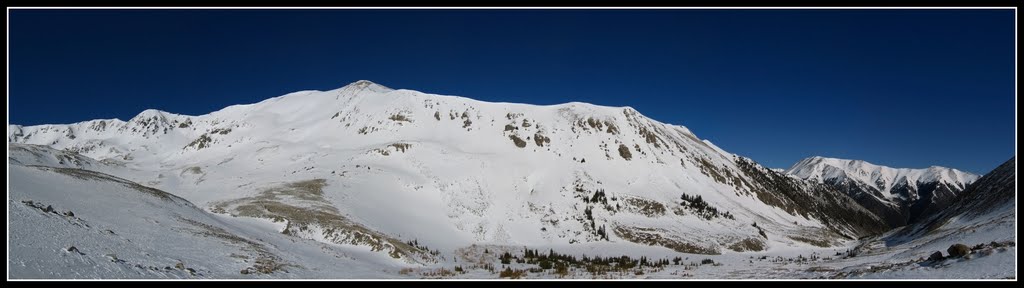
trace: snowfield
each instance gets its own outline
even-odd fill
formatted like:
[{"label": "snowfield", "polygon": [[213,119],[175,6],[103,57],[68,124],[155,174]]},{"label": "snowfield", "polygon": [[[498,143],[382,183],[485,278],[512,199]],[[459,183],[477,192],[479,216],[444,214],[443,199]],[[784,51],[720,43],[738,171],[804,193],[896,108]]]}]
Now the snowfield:
[{"label": "snowfield", "polygon": [[[681,126],[652,121],[630,107],[607,107],[576,103],[547,106],[488,102],[388,88],[365,80],[331,91],[299,91],[253,104],[231,106],[205,115],[189,116],[148,109],[130,120],[95,120],[66,125],[8,126],[8,277],[14,279],[67,278],[650,278],[1015,278],[1015,197],[981,213],[967,213],[928,230],[903,231],[859,204],[857,196],[822,183],[839,173],[806,163],[782,173],[720,149]],[[950,202],[979,176],[939,167],[929,168],[930,173],[870,167],[881,172],[862,181],[884,181],[887,192],[895,181],[951,183]],[[967,257],[927,260],[931,254],[958,242],[978,248]],[[888,204],[900,193],[880,194]]]}]

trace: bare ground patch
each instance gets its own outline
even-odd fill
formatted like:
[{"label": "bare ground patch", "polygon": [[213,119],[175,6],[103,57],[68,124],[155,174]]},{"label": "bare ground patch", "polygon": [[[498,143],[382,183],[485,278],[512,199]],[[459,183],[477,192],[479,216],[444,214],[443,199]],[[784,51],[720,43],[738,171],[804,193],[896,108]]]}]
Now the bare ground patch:
[{"label": "bare ground patch", "polygon": [[393,258],[428,261],[432,259],[427,252],[356,223],[346,218],[324,198],[323,189],[326,185],[326,179],[312,179],[279,185],[265,189],[256,196],[228,201],[215,204],[212,211],[227,212],[235,216],[253,217],[271,219],[277,222],[288,221],[287,225],[282,233],[310,239],[314,234],[334,243],[368,246],[374,251],[383,251]]},{"label": "bare ground patch", "polygon": [[[240,274],[270,274],[279,271],[288,272],[285,268],[290,267],[302,268],[298,265],[284,262],[280,257],[270,252],[263,244],[238,236],[218,227],[190,219],[178,217],[179,221],[190,225],[195,228],[189,231],[200,236],[217,238],[229,243],[236,245],[240,245],[243,252],[253,253],[255,260],[253,265],[244,268],[240,270]],[[247,260],[251,257],[241,254],[231,253],[229,257]]]},{"label": "bare ground patch", "polygon": [[766,245],[762,240],[754,238],[747,238],[740,241],[734,243],[729,246],[728,245],[728,249],[739,252],[750,251],[762,251],[766,249]]},{"label": "bare ground patch", "polygon": [[655,246],[660,246],[672,249],[678,252],[695,254],[718,255],[721,253],[713,248],[705,247],[682,241],[665,237],[660,230],[651,228],[633,227],[624,227],[620,226],[613,229],[614,233],[621,238],[631,242]]},{"label": "bare ground patch", "polygon": [[628,211],[640,214],[649,217],[656,217],[665,215],[666,211],[667,211],[665,205],[655,201],[642,198],[630,197],[624,199],[624,209]]}]

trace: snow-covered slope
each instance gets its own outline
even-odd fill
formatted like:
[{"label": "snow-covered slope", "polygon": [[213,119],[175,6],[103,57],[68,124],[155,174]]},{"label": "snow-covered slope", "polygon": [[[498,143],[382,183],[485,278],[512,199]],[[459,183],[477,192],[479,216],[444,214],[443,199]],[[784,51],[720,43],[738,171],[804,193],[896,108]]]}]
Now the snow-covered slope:
[{"label": "snow-covered slope", "polygon": [[977,179],[978,175],[950,168],[935,166],[922,169],[893,168],[872,164],[864,161],[818,157],[811,157],[800,161],[785,172],[803,179],[829,184],[847,193],[861,204],[884,219],[893,227],[901,226],[913,221],[928,211],[939,210],[949,204],[952,199],[969,184]]},{"label": "snow-covered slope", "polygon": [[[212,215],[182,198],[108,174],[73,167],[82,167],[65,159],[46,161],[52,155],[67,155],[62,151],[14,144],[9,168],[8,230],[9,277],[22,279],[67,278],[313,278],[323,277],[378,278],[393,274],[405,266],[364,248],[329,245],[309,240],[298,240],[278,233],[282,225],[254,218],[235,218]],[[85,168],[100,168],[101,164],[93,163]],[[27,166],[26,159],[40,160]],[[79,158],[82,165],[90,160]]]},{"label": "snow-covered slope", "polygon": [[[592,255],[621,255],[621,251],[647,251],[656,255],[684,254],[727,255],[736,253],[788,251],[810,247],[844,247],[861,237],[886,231],[886,223],[833,186],[790,176],[729,153],[694,135],[686,127],[653,121],[630,107],[607,107],[575,102],[548,106],[482,102],[466,98],[392,89],[367,81],[359,81],[335,90],[296,92],[252,104],[231,106],[205,115],[189,116],[148,109],[130,120],[95,120],[66,125],[8,126],[9,164],[50,166],[94,171],[170,193],[194,204],[196,213],[217,219],[262,219],[281,227],[275,237],[315,241],[333,247],[360,247],[379,256],[377,264],[389,267],[444,264],[473,247],[541,247]],[[37,177],[36,184],[22,186],[20,193],[29,198],[43,178],[64,176],[26,172],[10,178]]]}]

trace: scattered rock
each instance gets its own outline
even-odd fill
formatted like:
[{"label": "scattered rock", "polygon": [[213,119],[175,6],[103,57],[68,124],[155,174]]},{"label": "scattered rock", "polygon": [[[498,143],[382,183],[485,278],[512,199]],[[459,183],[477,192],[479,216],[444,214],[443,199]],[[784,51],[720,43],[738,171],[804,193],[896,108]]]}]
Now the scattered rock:
[{"label": "scattered rock", "polygon": [[950,246],[947,250],[948,254],[949,252],[950,257],[962,257],[967,255],[971,253],[971,248],[963,244],[958,243]]},{"label": "scattered rock", "polygon": [[49,213],[54,212],[54,210],[51,205],[47,205],[43,210],[43,212],[45,212]]},{"label": "scattered rock", "polygon": [[66,251],[70,253],[76,253],[80,255],[85,255],[85,254],[81,252],[75,246],[71,246],[67,248],[66,247]]},{"label": "scattered rock", "polygon": [[126,261],[122,259],[119,259],[116,254],[107,254],[103,256],[107,257],[111,262],[118,263],[125,263]]},{"label": "scattered rock", "polygon": [[928,260],[931,261],[939,261],[943,259],[945,259],[940,251],[937,251],[935,252],[929,256]]},{"label": "scattered rock", "polygon": [[1015,246],[1015,242],[1011,241],[998,242],[993,241],[989,244],[993,247],[997,248],[1006,247],[1010,247]]},{"label": "scattered rock", "polygon": [[185,266],[183,262],[179,262],[175,264],[175,268],[180,270],[184,270],[185,268]]},{"label": "scattered rock", "polygon": [[73,212],[69,210],[64,213],[64,215],[69,217],[73,217],[76,215]]},{"label": "scattered rock", "polygon": [[188,272],[189,272],[190,275],[194,276],[196,275],[196,271],[194,269],[190,268],[189,268],[184,269]]},{"label": "scattered rock", "polygon": [[239,272],[244,275],[250,274],[250,272],[248,268],[244,269],[243,269]]}]

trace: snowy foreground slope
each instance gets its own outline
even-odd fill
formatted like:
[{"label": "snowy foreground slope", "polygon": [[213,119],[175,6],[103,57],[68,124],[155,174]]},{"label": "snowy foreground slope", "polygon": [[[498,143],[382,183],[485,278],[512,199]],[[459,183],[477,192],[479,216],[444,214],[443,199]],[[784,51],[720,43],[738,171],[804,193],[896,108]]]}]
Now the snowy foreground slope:
[{"label": "snowy foreground slope", "polygon": [[58,165],[42,166],[11,165],[8,206],[10,235],[8,265],[11,278],[230,278],[244,276],[241,271],[259,278],[359,277],[374,278],[384,275],[383,271],[399,269],[403,266],[361,247],[343,247],[290,237],[277,232],[281,226],[265,220],[226,217],[209,214],[186,200],[166,192],[140,185],[111,175],[54,163]]},{"label": "snowy foreground slope", "polygon": [[[1014,267],[1016,263],[1016,245],[1015,156],[968,186],[953,201],[949,207],[923,216],[921,221],[879,236],[869,238],[857,247],[860,257],[881,257],[889,260],[892,265],[862,265],[858,267],[848,268],[846,272],[858,277],[875,278],[1016,278]],[[963,257],[950,257],[947,248],[957,243],[968,245],[971,254]],[[939,251],[946,257],[942,259],[927,260],[931,254]]]},{"label": "snowy foreground slope", "polygon": [[[862,257],[837,259],[861,242],[856,239],[885,232],[892,227],[841,190],[824,183],[791,177],[724,151],[681,127],[650,120],[632,109],[576,103],[548,106],[482,102],[464,98],[390,89],[364,80],[335,90],[297,92],[253,104],[232,106],[203,116],[185,116],[150,109],[128,121],[96,120],[67,125],[9,126],[10,278],[153,278],[176,277],[250,278],[254,277],[343,278],[440,277],[478,278],[517,277],[793,278],[846,276],[837,269],[860,263]],[[807,271],[812,263],[832,263],[840,266]],[[127,240],[110,240],[103,229],[108,229]],[[50,227],[50,234],[31,232],[36,227]],[[73,224],[77,221],[91,221],[90,228]],[[547,256],[552,251],[575,259]],[[78,193],[95,201],[76,201]],[[629,255],[613,262],[604,257]],[[515,259],[502,262],[504,251]],[[80,253],[65,251],[73,244]]]}]

